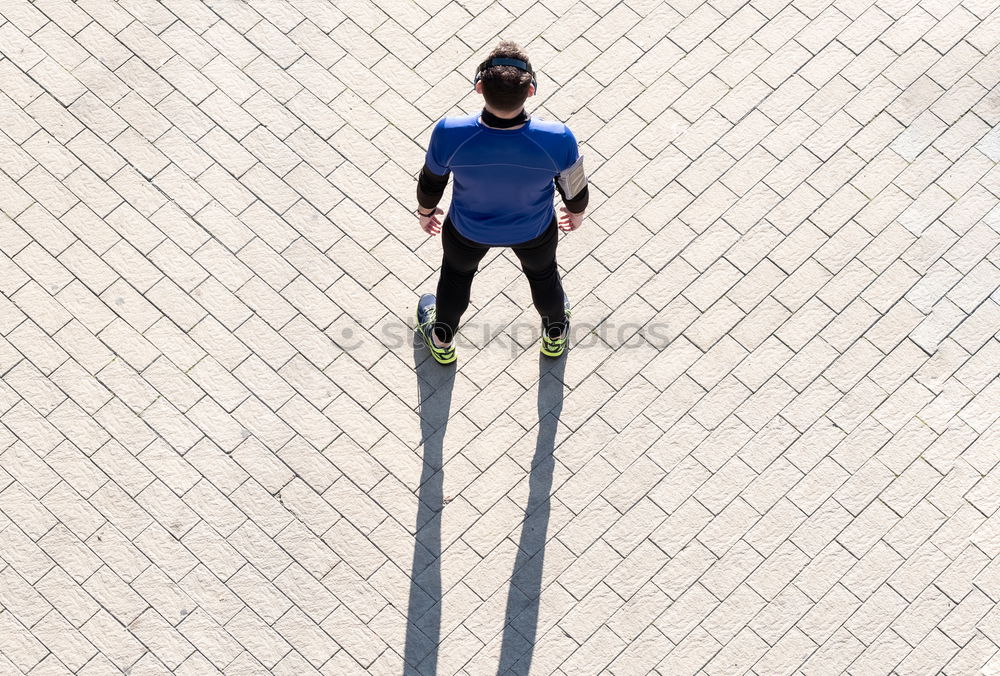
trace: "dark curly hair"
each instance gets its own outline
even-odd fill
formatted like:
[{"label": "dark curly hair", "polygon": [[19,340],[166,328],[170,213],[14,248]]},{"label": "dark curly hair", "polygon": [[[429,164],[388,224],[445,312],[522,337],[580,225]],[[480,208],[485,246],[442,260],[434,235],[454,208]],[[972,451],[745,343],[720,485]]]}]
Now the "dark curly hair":
[{"label": "dark curly hair", "polygon": [[[483,94],[486,102],[491,108],[504,112],[520,110],[527,98],[532,79],[531,74],[512,66],[493,66],[483,70],[481,76]],[[527,55],[521,47],[513,41],[503,40],[493,50],[486,60],[497,58],[510,58],[524,61],[530,65]]]}]

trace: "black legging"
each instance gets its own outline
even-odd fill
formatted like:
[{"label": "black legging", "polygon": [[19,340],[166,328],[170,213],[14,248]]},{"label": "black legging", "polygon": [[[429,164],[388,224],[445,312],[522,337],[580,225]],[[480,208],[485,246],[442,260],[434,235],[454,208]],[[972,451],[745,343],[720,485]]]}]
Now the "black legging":
[{"label": "black legging", "polygon": [[[473,241],[458,233],[450,219],[446,217],[441,229],[443,252],[442,269],[437,288],[435,333],[439,339],[448,342],[452,340],[462,315],[468,309],[472,282],[481,260],[492,246]],[[511,246],[521,263],[522,268],[529,282],[534,306],[542,318],[543,330],[558,333],[565,323],[564,296],[556,261],[558,230],[556,217],[552,221],[545,231],[536,238]]]}]

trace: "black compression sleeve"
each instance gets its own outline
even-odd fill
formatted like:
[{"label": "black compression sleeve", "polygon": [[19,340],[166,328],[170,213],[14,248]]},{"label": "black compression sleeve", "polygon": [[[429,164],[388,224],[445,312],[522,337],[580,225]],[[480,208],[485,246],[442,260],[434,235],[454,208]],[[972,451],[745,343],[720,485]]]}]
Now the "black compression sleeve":
[{"label": "black compression sleeve", "polygon": [[449,178],[450,172],[440,175],[430,172],[425,164],[419,175],[417,187],[417,198],[419,205],[423,208],[428,209],[436,207],[444,192]]},{"label": "black compression sleeve", "polygon": [[580,213],[586,210],[589,202],[589,186],[585,186],[578,194],[571,199],[566,199],[566,195],[559,182],[558,177],[555,181],[555,185],[560,194],[567,209],[574,213]]}]

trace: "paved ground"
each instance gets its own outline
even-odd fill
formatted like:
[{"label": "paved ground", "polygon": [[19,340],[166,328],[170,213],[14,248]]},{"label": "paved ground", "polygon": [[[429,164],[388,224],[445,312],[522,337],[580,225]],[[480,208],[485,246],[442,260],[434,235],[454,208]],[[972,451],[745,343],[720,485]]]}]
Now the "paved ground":
[{"label": "paved ground", "polygon": [[[949,674],[1000,673],[1000,341],[1000,46],[998,0],[549,1],[267,0],[2,0],[0,21],[0,674],[564,674]],[[534,114],[571,123],[593,174],[591,218],[559,245],[566,286],[575,303],[574,346],[564,361],[539,365],[529,292],[509,252],[491,253],[476,284],[457,368],[441,369],[412,343],[408,328],[417,295],[434,287],[440,242],[422,234],[409,210],[430,127],[441,115],[478,109],[469,76],[499,35],[527,44],[541,79]]]}]

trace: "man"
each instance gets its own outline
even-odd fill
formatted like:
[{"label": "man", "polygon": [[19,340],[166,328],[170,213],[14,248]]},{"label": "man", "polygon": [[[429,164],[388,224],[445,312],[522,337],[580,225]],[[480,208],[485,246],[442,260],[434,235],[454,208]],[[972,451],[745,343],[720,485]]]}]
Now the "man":
[{"label": "man", "polygon": [[[444,118],[434,127],[417,187],[418,214],[422,228],[430,235],[442,234],[443,260],[436,294],[423,294],[417,308],[417,329],[435,360],[444,365],[456,361],[455,336],[462,313],[468,308],[472,281],[479,263],[491,246],[509,246],[514,250],[529,281],[534,306],[542,318],[541,354],[557,358],[564,353],[569,327],[569,303],[562,286],[555,258],[559,230],[569,232],[581,226],[589,194],[576,139],[565,124],[528,117],[523,106],[527,98],[535,94],[537,84],[527,56],[514,42],[502,41],[477,70],[474,87],[486,99],[483,111],[474,115]],[[437,207],[451,173],[455,178],[451,205],[442,225],[438,217],[443,211]],[[562,218],[557,221],[553,205],[554,188],[559,190],[564,202]]]}]

